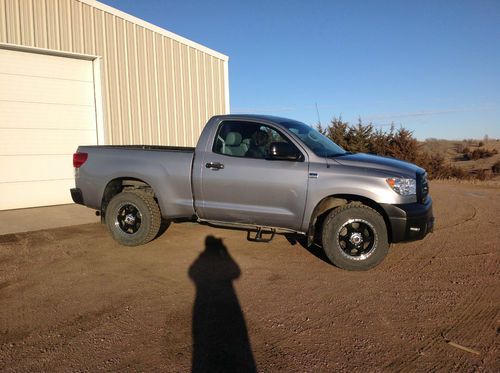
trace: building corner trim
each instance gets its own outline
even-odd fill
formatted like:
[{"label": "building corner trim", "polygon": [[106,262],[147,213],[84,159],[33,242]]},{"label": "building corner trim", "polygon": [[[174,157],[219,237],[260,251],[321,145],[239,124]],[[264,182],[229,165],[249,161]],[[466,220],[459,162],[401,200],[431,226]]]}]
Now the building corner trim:
[{"label": "building corner trim", "polygon": [[225,100],[225,114],[229,114],[231,113],[230,106],[229,83],[229,69],[228,67],[229,63],[229,59],[228,59],[224,61],[224,70]]}]

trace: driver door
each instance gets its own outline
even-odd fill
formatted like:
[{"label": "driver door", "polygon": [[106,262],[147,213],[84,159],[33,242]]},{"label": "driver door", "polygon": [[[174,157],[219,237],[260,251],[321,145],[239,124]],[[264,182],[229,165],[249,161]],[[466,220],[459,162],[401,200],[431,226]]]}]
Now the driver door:
[{"label": "driver door", "polygon": [[[303,153],[300,160],[270,160],[266,155],[272,142],[287,142],[296,146],[277,129],[269,125],[255,122],[230,120],[221,122],[214,139],[212,149],[205,151],[196,167],[202,172],[195,193],[196,197],[195,207],[200,218],[208,220],[287,228],[297,230],[301,227],[306,200],[308,183],[308,162]],[[259,132],[262,138],[262,132],[268,133],[266,143],[256,139]],[[263,155],[250,150],[259,146]]]}]

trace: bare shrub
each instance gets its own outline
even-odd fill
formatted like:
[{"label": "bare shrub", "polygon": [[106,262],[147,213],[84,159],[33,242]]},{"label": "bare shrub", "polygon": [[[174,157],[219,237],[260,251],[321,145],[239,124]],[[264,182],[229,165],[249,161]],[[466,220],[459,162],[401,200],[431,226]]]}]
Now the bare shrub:
[{"label": "bare shrub", "polygon": [[[492,157],[494,155],[498,154],[498,151],[495,149],[490,150],[481,148],[479,148],[472,151],[464,152],[463,155],[463,159],[466,160],[477,160],[479,159]],[[469,150],[468,148],[465,149]]]},{"label": "bare shrub", "polygon": [[489,169],[478,169],[475,174],[475,178],[479,180],[486,180],[491,178],[491,170]]},{"label": "bare shrub", "polygon": [[477,150],[474,150],[471,154],[469,159],[476,160],[477,160],[481,158],[482,153],[480,149],[475,149]]},{"label": "bare shrub", "polygon": [[349,149],[348,141],[348,137],[349,127],[347,122],[343,122],[341,117],[338,118],[334,117],[326,128],[324,128],[318,123],[318,130],[323,134],[331,139],[340,146],[345,149]]},{"label": "bare shrub", "polygon": [[497,161],[492,167],[491,169],[494,174],[500,174],[500,161]]},{"label": "bare shrub", "polygon": [[[459,179],[482,178],[488,178],[488,172],[477,172],[473,175],[459,167],[447,164],[444,157],[441,153],[431,154],[420,149],[418,142],[413,136],[413,132],[403,127],[396,129],[392,124],[389,130],[376,129],[371,123],[364,125],[360,118],[356,125],[351,125],[340,118],[333,118],[329,125],[324,128],[318,124],[318,130],[348,151],[355,152],[367,152],[379,155],[392,157],[414,163],[425,169],[431,179],[443,179],[454,178]],[[495,153],[482,148],[471,151],[470,147],[474,145],[474,140],[468,139],[456,147],[462,151],[464,159],[477,159],[490,156]],[[429,139],[425,141],[432,143],[435,139]]]}]

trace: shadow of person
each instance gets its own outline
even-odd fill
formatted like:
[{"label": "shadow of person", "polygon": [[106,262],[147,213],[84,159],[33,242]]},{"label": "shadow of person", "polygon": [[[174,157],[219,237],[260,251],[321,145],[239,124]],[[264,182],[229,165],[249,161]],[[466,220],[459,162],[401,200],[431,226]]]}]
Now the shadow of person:
[{"label": "shadow of person", "polygon": [[196,296],[193,309],[192,328],[193,345],[192,364],[192,372],[256,372],[256,367],[249,340],[245,320],[232,282],[241,275],[240,268],[230,255],[222,240],[208,235],[205,241],[205,249],[189,268],[189,276],[196,286]]}]

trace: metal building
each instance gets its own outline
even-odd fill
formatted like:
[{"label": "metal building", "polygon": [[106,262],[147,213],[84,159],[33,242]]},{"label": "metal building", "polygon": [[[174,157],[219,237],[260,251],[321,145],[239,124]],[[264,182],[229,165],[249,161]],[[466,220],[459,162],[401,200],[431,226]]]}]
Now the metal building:
[{"label": "metal building", "polygon": [[71,202],[68,190],[73,184],[72,155],[78,145],[93,144],[150,144],[194,146],[202,127],[208,118],[216,114],[229,113],[228,70],[228,57],[222,54],[94,0],[0,0],[0,210],[67,203]]}]

